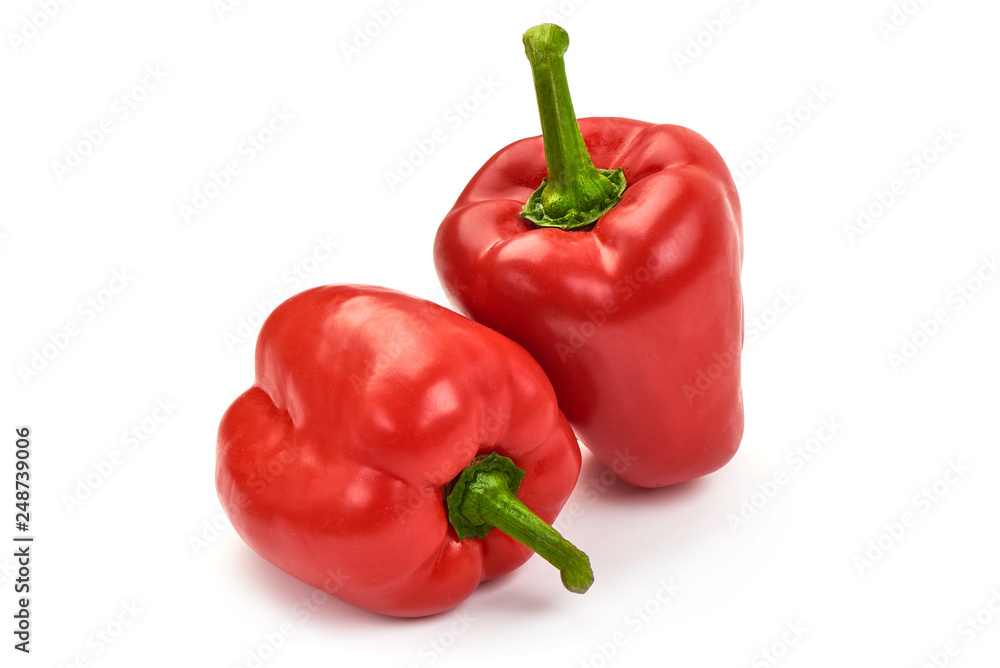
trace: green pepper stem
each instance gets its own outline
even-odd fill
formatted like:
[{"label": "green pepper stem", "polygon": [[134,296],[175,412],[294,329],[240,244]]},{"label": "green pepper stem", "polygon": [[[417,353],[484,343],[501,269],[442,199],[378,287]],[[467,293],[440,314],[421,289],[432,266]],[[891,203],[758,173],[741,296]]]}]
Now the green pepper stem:
[{"label": "green pepper stem", "polygon": [[539,188],[526,205],[522,215],[540,226],[574,229],[592,224],[620,200],[625,184],[621,170],[600,170],[595,167],[588,152],[573,109],[563,58],[569,43],[567,32],[555,24],[543,24],[529,29],[523,36],[525,52],[531,66],[543,136],[545,158],[548,175]]},{"label": "green pepper stem", "polygon": [[570,592],[585,593],[593,582],[594,578],[588,557],[532,511],[515,495],[524,474],[510,459],[494,453],[474,462],[453,481],[447,497],[450,520],[461,540],[469,536],[485,537],[490,529],[496,528],[528,547],[560,570],[563,584]]}]

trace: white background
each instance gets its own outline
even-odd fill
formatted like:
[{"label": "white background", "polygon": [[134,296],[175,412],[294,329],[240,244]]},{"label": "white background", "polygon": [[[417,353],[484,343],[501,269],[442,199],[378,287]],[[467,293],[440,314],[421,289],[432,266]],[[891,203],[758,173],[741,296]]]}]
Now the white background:
[{"label": "white background", "polygon": [[[1000,7],[990,2],[608,2],[300,2],[46,2],[7,0],[1,16],[0,308],[3,314],[3,542],[13,536],[14,426],[32,429],[32,654],[13,651],[13,544],[0,550],[4,665],[372,665],[509,665],[528,653],[550,666],[733,666],[994,665],[1000,655],[1000,555],[997,433],[1000,281],[991,267],[1000,249],[996,210]],[[591,556],[598,580],[584,597],[563,592],[552,568],[537,558],[443,615],[414,621],[380,617],[332,600],[307,608],[313,590],[258,559],[225,522],[213,485],[215,429],[226,406],[252,382],[252,342],[269,301],[319,283],[356,282],[386,285],[444,303],[430,260],[435,229],[468,179],[495,150],[540,130],[520,34],[545,20],[561,23],[572,36],[566,64],[578,116],[618,115],[691,127],[710,139],[740,177],[746,244],[745,440],[726,468],[694,483],[653,491],[630,489],[586,458],[578,489],[558,526]],[[385,176],[412,157],[421,163],[391,189]],[[210,184],[231,160],[240,170],[222,189]],[[213,196],[187,221],[181,209],[206,191]],[[268,142],[254,153],[246,142],[257,135]]]}]

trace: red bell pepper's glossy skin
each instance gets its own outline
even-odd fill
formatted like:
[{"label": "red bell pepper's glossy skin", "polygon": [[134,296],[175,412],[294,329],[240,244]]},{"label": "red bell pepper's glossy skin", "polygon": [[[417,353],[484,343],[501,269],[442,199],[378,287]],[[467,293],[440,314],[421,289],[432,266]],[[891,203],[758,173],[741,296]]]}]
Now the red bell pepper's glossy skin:
[{"label": "red bell pepper's glossy skin", "polygon": [[723,466],[737,451],[744,425],[739,363],[743,340],[743,309],[740,283],[743,249],[740,205],[732,177],[717,151],[700,135],[683,127],[616,118],[579,119],[582,136],[596,168],[623,169],[627,185],[620,202],[588,229],[540,228],[520,216],[526,201],[547,174],[542,136],[517,141],[494,155],[469,183],[438,230],[434,252],[437,271],[450,301],[462,312],[522,344],[542,366],[554,385],[561,407],[585,445],[623,480],[644,487],[660,487],[705,475]]},{"label": "red bell pepper's glossy skin", "polygon": [[435,304],[384,288],[344,285],[312,288],[280,304],[263,324],[256,348],[256,383],[230,406],[219,427],[216,481],[220,499],[239,535],[262,557],[297,578],[361,608],[405,618],[444,612],[468,597],[481,581],[508,573],[525,562],[533,552],[498,530],[484,537],[459,540],[448,521],[442,489],[478,455],[496,452],[513,460],[526,474],[516,496],[545,521],[552,522],[573,489],[580,470],[580,450],[543,371],[522,348],[491,330]]}]

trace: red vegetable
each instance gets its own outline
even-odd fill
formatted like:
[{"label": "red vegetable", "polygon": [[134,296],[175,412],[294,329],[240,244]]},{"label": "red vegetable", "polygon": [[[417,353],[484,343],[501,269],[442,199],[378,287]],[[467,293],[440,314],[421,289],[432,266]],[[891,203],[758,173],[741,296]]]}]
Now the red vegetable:
[{"label": "red vegetable", "polygon": [[737,452],[744,425],[739,363],[743,340],[743,310],[740,280],[743,250],[740,204],[732,177],[717,151],[701,136],[686,128],[618,118],[575,119],[562,57],[569,43],[565,32],[556,25],[542,25],[525,32],[525,49],[532,66],[544,136],[520,140],[496,153],[471,180],[439,228],[434,254],[437,271],[449,298],[458,309],[525,346],[545,370],[576,433],[603,464],[634,485],[659,487],[717,471]]},{"label": "red vegetable", "polygon": [[573,489],[580,470],[580,451],[543,372],[523,349],[500,335],[443,307],[389,289],[342,285],[310,289],[281,303],[263,324],[256,346],[256,383],[230,406],[219,427],[216,480],[220,500],[239,535],[265,559],[296,577],[357,606],[384,614],[410,617],[437,613],[459,604],[484,580],[508,573],[529,559],[532,548],[562,570],[564,584],[573,591],[584,592],[592,580],[588,559],[549,526]]}]

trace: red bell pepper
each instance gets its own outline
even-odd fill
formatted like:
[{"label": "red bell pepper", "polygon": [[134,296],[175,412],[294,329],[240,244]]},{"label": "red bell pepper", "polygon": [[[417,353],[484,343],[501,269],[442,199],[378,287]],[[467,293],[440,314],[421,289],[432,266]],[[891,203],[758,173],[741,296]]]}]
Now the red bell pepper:
[{"label": "red bell pepper", "polygon": [[356,606],[390,615],[409,617],[435,614],[459,604],[484,580],[506,574],[524,563],[534,550],[561,569],[567,589],[584,592],[593,578],[588,558],[549,527],[571,492],[580,473],[580,451],[568,422],[559,410],[549,381],[527,352],[503,336],[436,304],[383,288],[342,285],[309,289],[280,304],[263,324],[256,347],[256,383],[225,412],[218,433],[216,483],[220,500],[238,534],[262,557],[297,578]]},{"label": "red bell pepper", "polygon": [[543,135],[515,142],[494,155],[472,179],[438,229],[434,252],[436,268],[449,299],[459,310],[522,344],[543,367],[553,384],[561,407],[585,445],[622,479],[639,486],[660,487],[704,475],[722,467],[737,451],[744,425],[739,361],[743,342],[743,308],[740,281],[743,252],[741,210],[734,182],[719,153],[702,137],[689,129],[620,118],[575,118],[562,59],[569,39],[559,26],[542,25],[525,32],[524,43],[535,83]]}]

